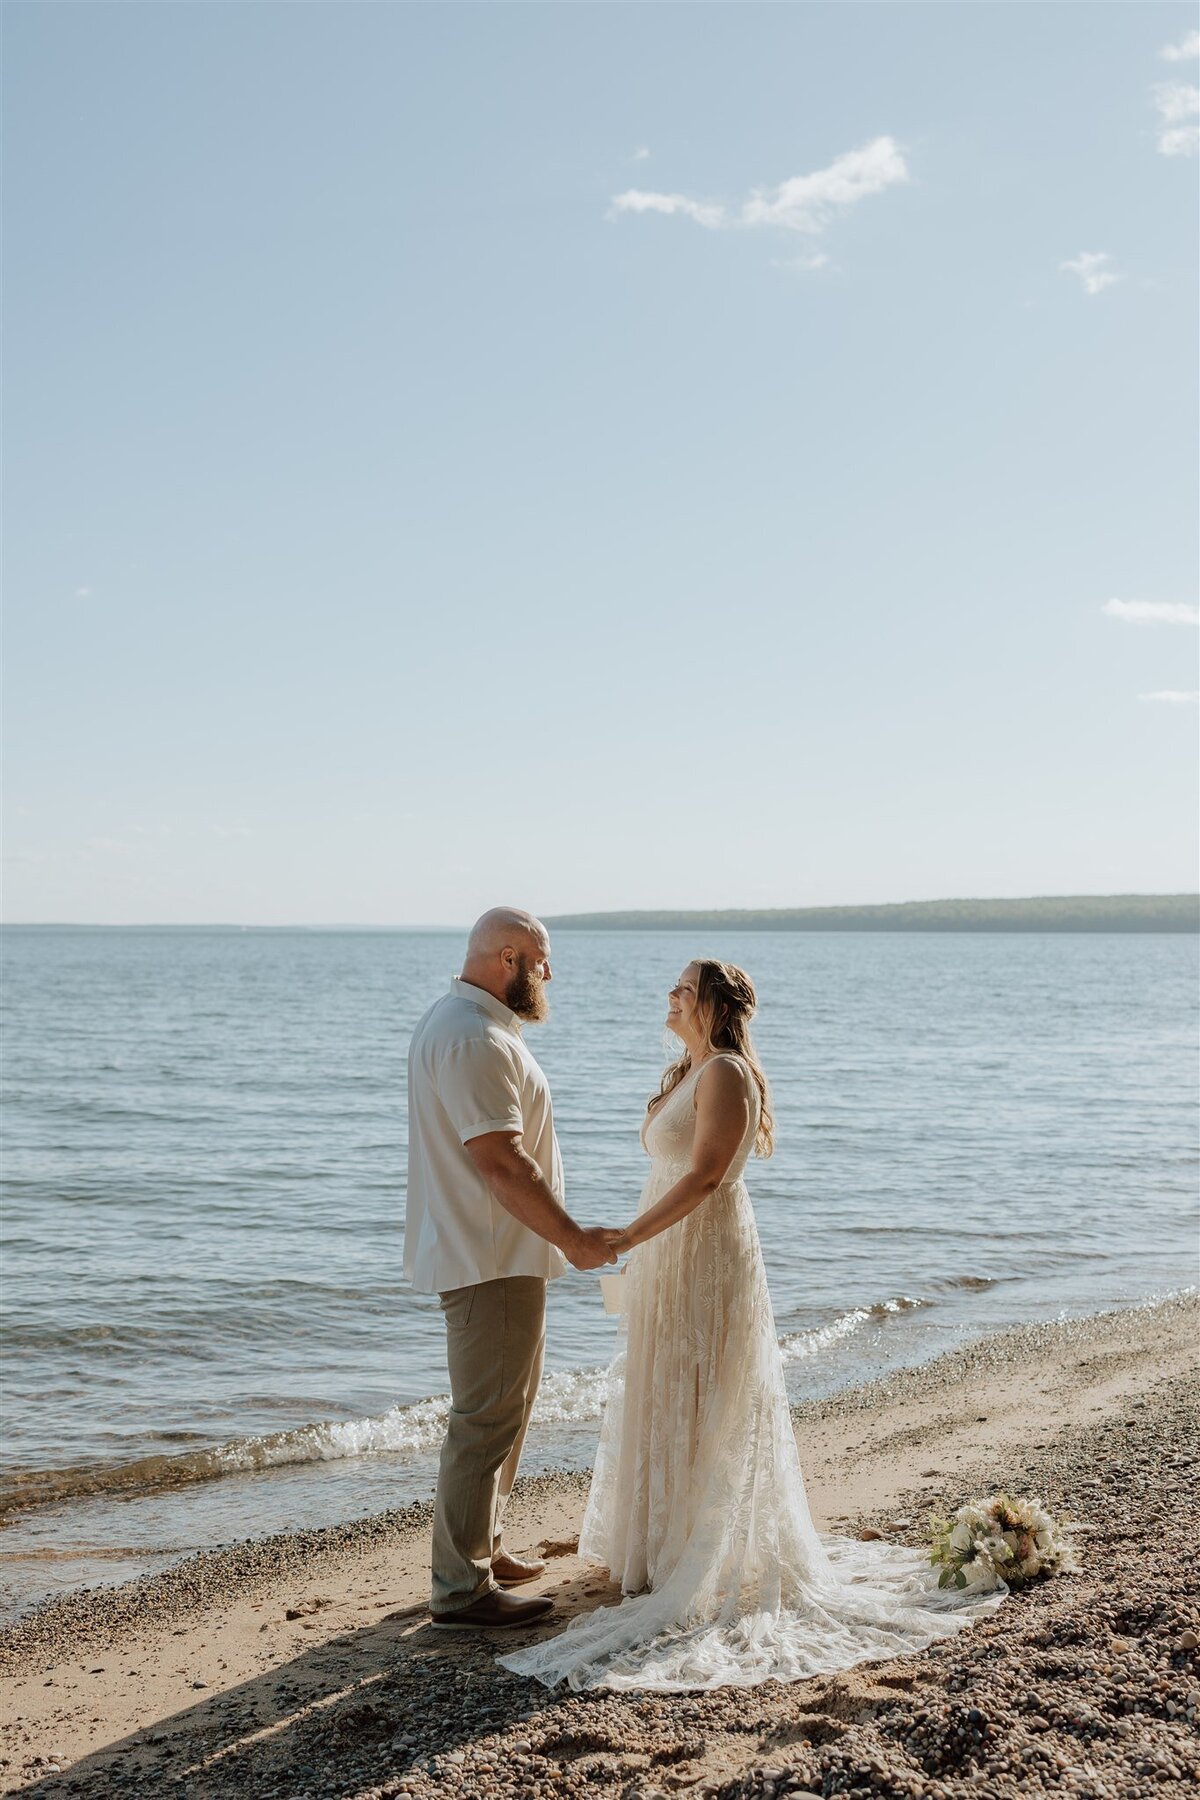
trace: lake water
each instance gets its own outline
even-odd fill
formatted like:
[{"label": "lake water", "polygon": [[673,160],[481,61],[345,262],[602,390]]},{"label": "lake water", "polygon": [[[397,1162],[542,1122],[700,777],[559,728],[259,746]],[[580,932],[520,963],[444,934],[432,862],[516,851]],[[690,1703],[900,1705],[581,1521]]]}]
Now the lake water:
[{"label": "lake water", "polygon": [[[65,1585],[124,1578],[198,1546],[370,1513],[432,1492],[446,1386],[440,1313],[403,1283],[406,1045],[412,1026],[459,966],[464,940],[457,932],[11,929],[4,941],[6,1418],[0,1592],[8,1612]],[[645,1166],[637,1126],[666,1060],[664,994],[691,955],[710,949],[750,970],[761,995],[755,1036],[775,1093],[778,1151],[748,1170],[793,1398],[820,1394],[1015,1322],[1131,1305],[1196,1283],[1197,939],[1182,936],[713,933],[705,943],[677,933],[561,932],[554,946],[553,1018],[528,1036],[552,1083],[572,1212],[585,1222],[622,1223],[633,1213]],[[616,1341],[593,1275],[571,1274],[550,1287],[548,1372],[525,1466],[587,1466],[596,1440],[603,1368]]]}]

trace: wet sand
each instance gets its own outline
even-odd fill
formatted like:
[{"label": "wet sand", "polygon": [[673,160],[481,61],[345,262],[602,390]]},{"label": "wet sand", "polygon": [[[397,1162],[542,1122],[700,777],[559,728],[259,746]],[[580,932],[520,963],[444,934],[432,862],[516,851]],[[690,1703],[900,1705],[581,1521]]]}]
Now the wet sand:
[{"label": "wet sand", "polygon": [[[0,1795],[246,1796],[250,1800],[382,1800],[408,1794],[607,1794],[627,1800],[685,1791],[706,1795],[1003,1796],[1034,1792],[1118,1797],[1192,1791],[1200,1777],[1200,1605],[1196,1550],[1200,1525],[1197,1339],[1200,1301],[1188,1296],[1147,1308],[1010,1331],[794,1413],[813,1513],[821,1530],[877,1530],[897,1542],[921,1542],[927,1514],[997,1488],[1040,1493],[1053,1510],[1082,1522],[1083,1570],[1013,1595],[994,1618],[921,1655],[795,1684],[693,1696],[551,1694],[494,1667],[495,1640],[434,1634],[426,1614],[429,1508],[420,1506],[329,1530],[252,1541],[192,1558],[153,1578],[57,1599],[0,1635],[3,1694]],[[562,1474],[519,1482],[506,1539],[517,1552],[540,1548],[550,1567],[535,1589],[555,1596],[556,1619],[617,1597],[603,1576],[572,1554],[587,1483]]]}]

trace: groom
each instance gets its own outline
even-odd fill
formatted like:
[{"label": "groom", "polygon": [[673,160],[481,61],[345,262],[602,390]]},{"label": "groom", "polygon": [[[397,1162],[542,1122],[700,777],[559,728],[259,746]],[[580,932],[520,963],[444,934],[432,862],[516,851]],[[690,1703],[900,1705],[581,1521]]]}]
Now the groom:
[{"label": "groom", "polygon": [[543,924],[526,912],[501,907],[485,914],[472,929],[462,974],[416,1025],[408,1060],[409,1147],[405,1271],[417,1291],[438,1293],[446,1322],[451,1408],[440,1463],[433,1528],[431,1613],[440,1629],[498,1628],[529,1623],[553,1607],[549,1598],[521,1598],[506,1590],[542,1575],[546,1564],[514,1558],[501,1545],[501,1519],[510,1493],[543,1365],[546,1281],[565,1272],[564,1257],[582,1271],[616,1261],[618,1232],[579,1226],[562,1207],[563,1176],[547,1081],[522,1038],[521,1023],[546,1019],[550,942]]}]

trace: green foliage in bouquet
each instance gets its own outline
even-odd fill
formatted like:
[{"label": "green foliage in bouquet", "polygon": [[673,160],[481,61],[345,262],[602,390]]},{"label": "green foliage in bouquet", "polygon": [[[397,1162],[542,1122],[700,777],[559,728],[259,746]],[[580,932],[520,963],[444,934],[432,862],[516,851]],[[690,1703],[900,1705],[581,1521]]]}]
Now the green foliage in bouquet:
[{"label": "green foliage in bouquet", "polygon": [[930,1514],[930,1563],[940,1567],[939,1587],[985,1591],[1003,1583],[1015,1587],[1047,1574],[1079,1570],[1069,1529],[1055,1520],[1036,1498],[1017,1500],[1002,1492],[960,1507],[951,1519]]}]

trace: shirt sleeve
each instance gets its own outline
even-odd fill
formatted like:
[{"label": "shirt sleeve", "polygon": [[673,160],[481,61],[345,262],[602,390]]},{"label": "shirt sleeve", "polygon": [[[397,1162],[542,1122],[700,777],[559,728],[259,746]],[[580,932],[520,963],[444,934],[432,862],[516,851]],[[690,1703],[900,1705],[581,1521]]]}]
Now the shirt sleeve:
[{"label": "shirt sleeve", "polygon": [[439,1098],[462,1142],[496,1131],[522,1133],[524,1125],[518,1081],[511,1057],[495,1039],[487,1035],[456,1042],[447,1050],[438,1069],[437,1086]]}]

